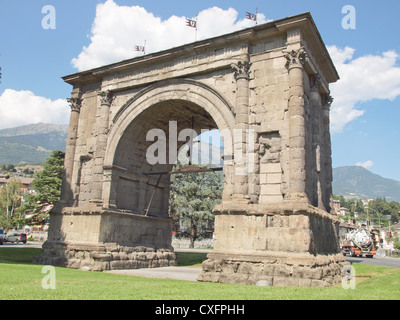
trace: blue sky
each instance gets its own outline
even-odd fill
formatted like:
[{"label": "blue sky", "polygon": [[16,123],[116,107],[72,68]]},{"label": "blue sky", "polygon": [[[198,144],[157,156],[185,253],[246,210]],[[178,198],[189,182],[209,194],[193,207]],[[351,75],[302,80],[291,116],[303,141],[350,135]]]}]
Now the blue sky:
[{"label": "blue sky", "polygon": [[[332,1],[310,0],[257,1],[253,0],[241,1],[206,0],[198,1],[163,1],[107,0],[107,5],[96,9],[99,4],[104,4],[106,0],[45,0],[0,0],[0,65],[2,72],[0,87],[0,129],[35,122],[68,123],[70,110],[65,100],[73,89],[60,78],[95,65],[113,62],[139,54],[128,48],[145,43],[153,52],[162,49],[169,45],[173,46],[193,40],[190,28],[180,27],[178,22],[186,17],[193,18],[199,14],[199,38],[214,35],[215,30],[232,30],[247,26],[250,21],[245,19],[245,12],[254,12],[258,8],[260,21],[274,20],[310,11],[325,43],[330,51],[342,80],[331,87],[334,100],[332,107],[332,153],[334,167],[359,164],[384,177],[400,180],[399,160],[400,154],[400,64],[400,24],[398,20],[400,1],[396,0],[377,1],[367,0],[338,0]],[[348,15],[341,12],[345,5],[351,5],[355,10],[355,29],[344,29],[341,21]],[[55,29],[43,29],[42,20],[48,15],[41,10],[46,4],[55,8]],[[103,44],[116,34],[115,45],[120,50],[113,50]],[[164,37],[160,28],[170,28],[173,38]],[[120,14],[119,26],[113,17],[114,12]],[[121,14],[121,6],[127,6]],[[121,24],[127,27],[120,31]],[[219,19],[213,18],[214,13]]]}]

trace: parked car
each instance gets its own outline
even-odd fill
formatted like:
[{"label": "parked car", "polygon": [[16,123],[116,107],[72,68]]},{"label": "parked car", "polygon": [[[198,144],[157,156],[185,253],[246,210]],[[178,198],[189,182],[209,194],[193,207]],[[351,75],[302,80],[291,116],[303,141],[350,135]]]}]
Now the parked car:
[{"label": "parked car", "polygon": [[1,227],[0,229],[0,245],[3,245],[4,239],[4,231]]},{"label": "parked car", "polygon": [[4,238],[4,242],[10,242],[12,243],[17,242],[15,243],[23,242],[25,244],[27,241],[27,235],[24,233],[11,233]]}]

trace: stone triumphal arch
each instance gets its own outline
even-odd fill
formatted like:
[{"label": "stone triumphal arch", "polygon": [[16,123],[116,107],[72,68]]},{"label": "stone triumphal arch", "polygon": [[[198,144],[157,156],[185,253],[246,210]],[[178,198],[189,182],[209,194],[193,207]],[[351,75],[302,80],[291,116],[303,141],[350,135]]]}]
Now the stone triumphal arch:
[{"label": "stone triumphal arch", "polygon": [[[169,179],[176,153],[186,140],[178,139],[176,134],[189,127],[199,133],[203,129],[218,129],[224,132],[241,132],[240,139],[224,139],[224,187],[222,203],[215,208],[215,245],[204,264],[199,280],[206,281],[254,284],[261,280],[272,285],[309,286],[331,285],[341,280],[341,270],[345,262],[338,246],[338,219],[331,209],[332,175],[329,124],[330,95],[329,84],[340,79],[310,14],[306,13],[213,38],[66,76],[64,80],[73,86],[72,96],[69,100],[71,111],[61,201],[52,212],[49,232],[40,263],[98,270],[140,268],[175,265],[176,257],[171,245],[172,223],[168,215]],[[148,134],[153,130],[166,133],[164,141],[159,138],[157,142],[165,146],[165,161],[149,161],[149,151],[157,140]],[[176,124],[175,131],[170,130],[171,122]]]}]

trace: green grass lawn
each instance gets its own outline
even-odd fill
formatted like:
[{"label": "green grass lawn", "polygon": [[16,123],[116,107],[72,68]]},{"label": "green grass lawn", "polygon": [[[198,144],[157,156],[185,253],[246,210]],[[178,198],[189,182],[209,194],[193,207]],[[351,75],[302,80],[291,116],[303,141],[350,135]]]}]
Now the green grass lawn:
[{"label": "green grass lawn", "polygon": [[[41,249],[19,248],[0,248],[0,300],[12,299],[21,300],[28,299],[53,300],[84,300],[88,299],[103,300],[126,299],[147,300],[252,300],[269,299],[273,300],[292,299],[310,300],[347,299],[365,299],[369,300],[378,299],[400,299],[400,269],[374,266],[363,264],[353,264],[356,270],[357,281],[356,290],[350,289],[346,290],[339,286],[327,288],[288,288],[208,283],[165,279],[153,279],[107,273],[85,271],[65,268],[55,268],[56,274],[56,289],[42,289],[42,279],[47,275],[42,273],[43,266],[30,264],[32,257],[40,254]],[[179,265],[190,265],[199,266],[206,254],[202,253],[179,253],[178,258]]]}]

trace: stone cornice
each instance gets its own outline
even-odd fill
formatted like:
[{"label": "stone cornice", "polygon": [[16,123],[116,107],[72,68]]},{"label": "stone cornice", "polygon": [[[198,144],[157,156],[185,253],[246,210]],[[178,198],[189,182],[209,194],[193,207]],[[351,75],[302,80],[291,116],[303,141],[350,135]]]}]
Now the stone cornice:
[{"label": "stone cornice", "polygon": [[125,72],[131,70],[135,70],[168,61],[178,60],[187,57],[194,57],[208,51],[213,51],[225,49],[231,46],[247,41],[250,45],[266,38],[287,32],[290,28],[300,27],[303,33],[308,35],[312,42],[312,49],[317,51],[315,55],[321,57],[319,63],[324,65],[324,70],[329,73],[326,77],[330,83],[338,80],[338,75],[312,18],[310,13],[303,13],[295,16],[274,21],[253,27],[216,37],[199,41],[170,49],[153,53],[97,68],[77,73],[63,77],[63,80],[74,86],[101,81],[105,76],[119,72]]}]

